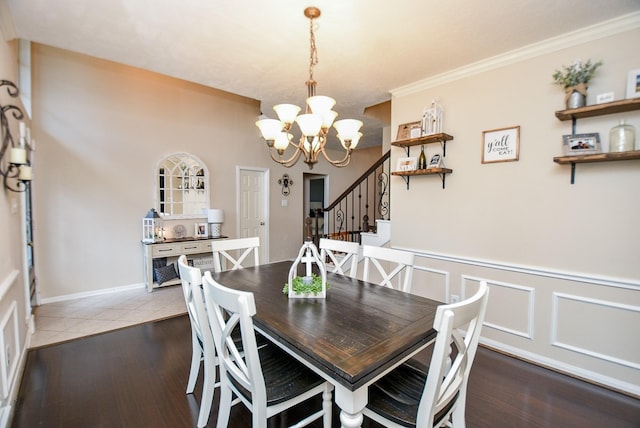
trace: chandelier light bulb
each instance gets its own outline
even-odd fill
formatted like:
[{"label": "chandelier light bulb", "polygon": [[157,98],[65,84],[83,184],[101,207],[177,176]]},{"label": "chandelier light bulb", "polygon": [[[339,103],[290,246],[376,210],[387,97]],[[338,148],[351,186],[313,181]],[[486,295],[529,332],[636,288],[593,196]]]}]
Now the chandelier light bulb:
[{"label": "chandelier light bulb", "polygon": [[258,121],[257,120],[256,125],[259,129],[261,133],[263,138],[268,141],[274,141],[277,135],[282,131],[283,125],[281,121],[274,119],[262,119]]},{"label": "chandelier light bulb", "polygon": [[278,116],[279,120],[290,127],[290,126],[295,120],[297,116],[301,109],[299,106],[291,104],[278,104],[273,107]]},{"label": "chandelier light bulb", "polygon": [[363,134],[359,131],[352,139],[345,138],[340,134],[337,135],[337,137],[340,141],[343,147],[347,150],[351,150],[355,149],[359,142],[359,141]]},{"label": "chandelier light bulb", "polygon": [[276,150],[284,152],[284,151],[288,146],[292,137],[292,135],[288,133],[284,132],[279,132],[275,138],[275,141],[274,146]]},{"label": "chandelier light bulb", "polygon": [[323,115],[331,110],[336,103],[336,101],[332,98],[327,96],[318,95],[307,98],[307,104],[310,108],[312,113]]},{"label": "chandelier light bulb", "polygon": [[363,121],[352,119],[344,119],[335,122],[334,127],[339,134],[343,136],[344,140],[353,140],[356,136],[360,129],[363,125]]},{"label": "chandelier light bulb", "polygon": [[338,115],[338,113],[332,110],[330,110],[323,114],[321,114],[322,120],[322,128],[325,132],[325,134],[332,125],[335,119]]},{"label": "chandelier light bulb", "polygon": [[304,114],[299,116],[295,119],[302,133],[306,137],[310,137],[318,135],[321,129],[322,125],[322,119],[320,115],[314,114]]}]

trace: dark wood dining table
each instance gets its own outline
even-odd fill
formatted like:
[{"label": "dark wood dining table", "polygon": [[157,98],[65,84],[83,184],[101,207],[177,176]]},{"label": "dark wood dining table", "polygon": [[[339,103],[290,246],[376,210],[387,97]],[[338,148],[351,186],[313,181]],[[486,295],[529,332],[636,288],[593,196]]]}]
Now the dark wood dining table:
[{"label": "dark wood dining table", "polygon": [[368,386],[385,374],[423,349],[435,339],[436,333],[432,327],[437,307],[440,302],[337,274],[327,273],[327,282],[330,286],[326,299],[294,298],[289,299],[283,291],[292,262],[286,261],[212,274],[214,279],[224,286],[253,293],[256,305],[255,328],[279,346],[333,384],[336,403],[341,410],[340,420],[343,427],[360,427],[363,420],[362,410],[367,404]]}]

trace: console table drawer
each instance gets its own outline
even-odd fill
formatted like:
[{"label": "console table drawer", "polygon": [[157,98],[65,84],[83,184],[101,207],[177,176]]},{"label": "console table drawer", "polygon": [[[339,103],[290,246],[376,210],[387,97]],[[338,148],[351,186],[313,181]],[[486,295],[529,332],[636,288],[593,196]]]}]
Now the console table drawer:
[{"label": "console table drawer", "polygon": [[[178,246],[180,254],[192,254],[206,252],[207,250],[206,246],[206,242],[190,242],[188,243],[182,243]],[[209,252],[211,247],[209,242]]]},{"label": "console table drawer", "polygon": [[162,244],[158,245],[152,245],[152,257],[163,257],[168,256],[179,255],[179,247],[174,244]]}]

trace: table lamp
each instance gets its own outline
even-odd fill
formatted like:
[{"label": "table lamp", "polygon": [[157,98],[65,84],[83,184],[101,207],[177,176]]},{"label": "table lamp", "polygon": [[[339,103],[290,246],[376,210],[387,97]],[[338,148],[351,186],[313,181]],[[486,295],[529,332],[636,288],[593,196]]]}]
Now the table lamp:
[{"label": "table lamp", "polygon": [[223,210],[219,209],[209,209],[207,213],[208,222],[210,225],[210,237],[217,238],[221,237],[221,225],[224,221],[224,214]]}]

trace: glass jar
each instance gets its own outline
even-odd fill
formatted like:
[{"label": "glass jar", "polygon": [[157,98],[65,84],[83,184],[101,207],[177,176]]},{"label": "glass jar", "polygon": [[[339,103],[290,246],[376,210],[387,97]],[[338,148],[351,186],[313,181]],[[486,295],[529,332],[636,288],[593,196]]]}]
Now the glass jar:
[{"label": "glass jar", "polygon": [[619,124],[611,129],[609,137],[609,152],[621,152],[634,150],[635,144],[635,128],[631,125],[625,124],[623,119]]}]

